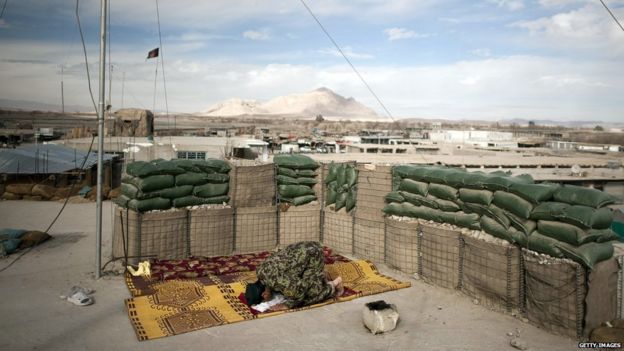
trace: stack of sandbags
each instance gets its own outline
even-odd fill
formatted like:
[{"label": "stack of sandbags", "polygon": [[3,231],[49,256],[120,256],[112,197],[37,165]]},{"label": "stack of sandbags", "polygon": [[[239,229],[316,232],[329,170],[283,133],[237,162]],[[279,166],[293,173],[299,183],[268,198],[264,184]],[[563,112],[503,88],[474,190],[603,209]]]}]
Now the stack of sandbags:
[{"label": "stack of sandbags", "polygon": [[128,164],[126,170],[127,175],[122,178],[121,194],[115,201],[118,205],[142,212],[157,210],[165,210],[173,207],[177,208],[210,204],[221,204],[229,202],[228,192],[229,188],[229,172],[231,168],[228,163],[222,160],[211,159],[205,160],[187,160],[182,159],[170,161],[158,160],[149,162],[139,161]]},{"label": "stack of sandbags", "polygon": [[313,187],[318,183],[316,169],[320,166],[317,162],[304,155],[275,155],[274,162],[277,166],[277,174],[276,176],[280,201],[289,203],[295,206],[303,205],[311,202],[317,200]]},{"label": "stack of sandbags", "polygon": [[332,162],[329,166],[329,170],[327,176],[324,180],[327,188],[325,198],[325,206],[329,206],[335,203],[334,211],[338,211],[344,207],[348,213],[356,206],[357,190],[357,183],[358,171],[354,164],[336,164]]}]

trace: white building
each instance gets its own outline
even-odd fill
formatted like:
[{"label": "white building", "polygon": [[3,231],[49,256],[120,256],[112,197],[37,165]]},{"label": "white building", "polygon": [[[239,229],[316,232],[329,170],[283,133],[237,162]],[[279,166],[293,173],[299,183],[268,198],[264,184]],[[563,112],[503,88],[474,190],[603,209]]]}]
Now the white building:
[{"label": "white building", "polygon": [[487,131],[463,130],[434,130],[429,133],[429,137],[432,142],[441,143],[447,143],[464,144],[482,147],[497,147],[514,148],[518,146],[511,132]]}]

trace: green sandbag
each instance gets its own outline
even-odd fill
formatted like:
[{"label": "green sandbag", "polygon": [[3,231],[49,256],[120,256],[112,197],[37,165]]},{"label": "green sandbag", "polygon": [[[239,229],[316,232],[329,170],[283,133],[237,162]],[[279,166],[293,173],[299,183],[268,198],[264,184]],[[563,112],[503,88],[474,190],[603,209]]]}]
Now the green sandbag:
[{"label": "green sandbag", "polygon": [[205,173],[191,172],[186,173],[175,176],[175,185],[178,186],[191,185],[195,186],[204,184],[208,182],[207,176],[209,176]]},{"label": "green sandbag", "polygon": [[128,207],[128,202],[132,199],[122,194],[114,199],[114,203],[121,207],[126,208]]},{"label": "green sandbag", "polygon": [[308,186],[302,185],[278,185],[278,192],[280,197],[287,198],[293,198],[302,196],[307,195],[315,195],[314,190]]},{"label": "green sandbag", "polygon": [[467,173],[463,178],[463,185],[462,187],[479,190],[480,189],[484,189],[484,183],[488,176],[482,172],[467,172]]},{"label": "green sandbag", "polygon": [[196,172],[201,171],[196,166],[195,161],[186,159],[175,159],[170,161],[176,166],[183,169],[187,172]]},{"label": "green sandbag", "polygon": [[419,206],[426,200],[424,196],[416,195],[412,193],[404,191],[399,191],[398,194],[404,198],[404,202],[408,202],[416,206]]},{"label": "green sandbag", "polygon": [[450,168],[437,166],[430,166],[429,170],[423,174],[423,178],[426,182],[446,185],[445,180],[450,174],[454,173],[454,170]]},{"label": "green sandbag", "polygon": [[487,206],[482,205],[468,202],[463,202],[460,207],[464,213],[475,213],[481,216],[488,215],[488,216],[491,214]]},{"label": "green sandbag", "polygon": [[528,249],[539,253],[546,254],[552,257],[559,258],[565,257],[559,247],[560,242],[557,240],[544,235],[537,231],[534,231],[529,235],[528,240],[526,247]]},{"label": "green sandbag", "polygon": [[144,212],[156,210],[165,210],[171,208],[171,200],[159,197],[155,197],[150,199],[142,200],[133,199],[128,202],[128,207],[135,210],[139,212]]},{"label": "green sandbag", "polygon": [[337,193],[332,187],[328,186],[327,189],[325,196],[325,205],[328,206],[336,202]]},{"label": "green sandbag", "polygon": [[460,189],[458,188],[462,188],[466,185],[464,183],[466,178],[470,173],[466,172],[465,170],[461,170],[455,169],[455,171],[450,173],[446,175],[445,179],[445,184]]},{"label": "green sandbag", "polygon": [[317,175],[315,171],[310,169],[301,169],[296,171],[297,177],[316,177]]},{"label": "green sandbag", "polygon": [[358,171],[353,165],[348,165],[345,170],[346,180],[346,184],[350,187],[352,187],[357,183]]},{"label": "green sandbag", "polygon": [[604,229],[602,230],[594,230],[591,232],[600,232],[601,234],[596,240],[598,243],[614,241],[622,241],[622,238],[616,233],[613,230],[609,229]]},{"label": "green sandbag", "polygon": [[142,161],[137,161],[126,164],[126,173],[134,177],[145,177],[153,175],[157,175],[160,174],[159,171],[153,163]]},{"label": "green sandbag", "polygon": [[487,233],[498,238],[506,240],[512,243],[516,241],[512,235],[511,232],[513,228],[508,229],[502,226],[499,222],[494,219],[487,216],[482,216],[480,219],[480,225],[482,230]]},{"label": "green sandbag", "polygon": [[467,202],[480,204],[486,206],[490,205],[493,197],[493,193],[487,190],[478,190],[465,188],[461,188],[459,191],[459,197],[462,201]]},{"label": "green sandbag", "polygon": [[199,160],[195,161],[196,167],[207,173],[228,173],[231,169],[231,167],[226,161],[217,159],[208,159],[204,160]]},{"label": "green sandbag", "polygon": [[385,197],[385,201],[388,203],[394,203],[392,202],[401,203],[405,201],[405,199],[399,192],[395,191],[388,193]]},{"label": "green sandbag", "polygon": [[338,186],[341,186],[346,185],[346,167],[344,164],[340,164],[338,167],[336,177],[336,181]]},{"label": "green sandbag", "polygon": [[528,235],[516,230],[512,227],[511,226],[508,230],[515,243],[516,243],[521,247],[527,247],[528,243],[528,239],[530,234]]},{"label": "green sandbag", "polygon": [[186,172],[186,170],[180,167],[178,167],[174,161],[166,160],[161,160],[159,161],[154,161],[152,162],[154,165],[158,173],[156,174],[167,175],[176,175],[181,174]]},{"label": "green sandbag", "polygon": [[561,222],[540,220],[538,223],[538,231],[544,235],[546,235],[554,239],[576,246],[595,241],[604,233],[602,230],[591,230],[587,231],[571,224]]},{"label": "green sandbag", "polygon": [[317,182],[318,181],[314,178],[306,177],[299,177],[295,179],[298,183],[299,184],[303,185],[314,186]]},{"label": "green sandbag", "polygon": [[278,155],[274,156],[274,163],[281,167],[285,167],[293,169],[309,169],[316,170],[319,166],[316,161],[312,160],[309,156],[301,155],[294,154],[292,155]]},{"label": "green sandbag", "polygon": [[497,206],[522,218],[527,219],[530,217],[531,212],[533,208],[533,204],[514,194],[503,191],[495,191],[492,202]]},{"label": "green sandbag", "polygon": [[578,205],[572,205],[562,210],[561,212],[553,216],[563,222],[569,223],[579,227],[586,228],[601,229],[610,228],[613,221],[613,211],[609,208],[603,208],[595,209],[591,207]]},{"label": "green sandbag", "polygon": [[523,232],[524,234],[528,235],[534,231],[537,227],[537,223],[533,220],[521,218],[513,214],[508,212],[506,215],[510,221],[512,226],[519,231]]},{"label": "green sandbag", "polygon": [[296,178],[297,176],[297,171],[295,170],[284,167],[278,167],[277,174],[279,175],[286,176],[292,178]]},{"label": "green sandbag", "polygon": [[562,202],[574,205],[582,205],[596,208],[600,208],[614,203],[618,200],[613,196],[598,190],[584,187],[569,185],[565,185],[560,187],[554,192],[553,197],[555,201]]},{"label": "green sandbag", "polygon": [[183,197],[191,195],[193,192],[194,187],[191,185],[186,185],[182,186],[179,186],[161,190],[157,192],[160,197],[170,199],[174,199]]},{"label": "green sandbag", "polygon": [[333,162],[329,164],[328,173],[324,180],[326,184],[327,184],[336,180],[337,176],[338,165]]},{"label": "green sandbag", "polygon": [[230,179],[228,174],[214,173],[212,174],[206,174],[206,178],[209,184],[210,183],[225,183],[229,182],[229,178]]},{"label": "green sandbag", "polygon": [[196,186],[193,191],[193,195],[204,198],[209,198],[223,195],[227,195],[229,188],[229,183],[209,183],[201,186]]},{"label": "green sandbag", "polygon": [[402,179],[398,187],[398,190],[405,191],[417,195],[426,196],[428,193],[429,184],[424,182],[420,182],[410,179]]},{"label": "green sandbag", "polygon": [[394,203],[390,203],[383,208],[382,211],[383,212],[388,215],[403,216],[405,216],[405,212],[404,209],[405,209],[402,205],[404,204]]},{"label": "green sandbag", "polygon": [[228,203],[230,199],[229,196],[218,196],[209,198],[205,198],[193,196],[187,196],[175,199],[172,202],[173,206],[177,208],[183,207],[194,206],[199,206],[209,204],[219,204]]},{"label": "green sandbag", "polygon": [[455,203],[455,202],[447,200],[440,199],[436,199],[435,201],[437,205],[437,207],[436,208],[442,211],[447,212],[456,212],[460,211],[460,206]]},{"label": "green sandbag", "polygon": [[528,175],[522,175],[514,177],[509,176],[497,175],[491,175],[483,179],[482,183],[484,188],[491,191],[508,191],[512,185],[517,183],[526,184],[533,184],[533,178]]},{"label": "green sandbag", "polygon": [[394,191],[398,191],[399,189],[400,184],[402,180],[402,179],[400,176],[396,175],[392,175],[392,190]]},{"label": "green sandbag", "polygon": [[539,184],[533,184],[513,183],[509,189],[509,192],[513,193],[534,204],[539,204],[551,200],[553,195],[556,190],[560,185],[556,184],[549,183]]},{"label": "green sandbag", "polygon": [[592,242],[576,247],[563,244],[558,245],[558,247],[566,258],[568,258],[583,265],[591,270],[598,263],[612,257],[614,253],[614,249],[611,242],[598,243]]},{"label": "green sandbag", "polygon": [[280,185],[297,185],[299,184],[296,178],[294,178],[282,175],[278,175],[276,176],[277,184]]},{"label": "green sandbag", "polygon": [[511,222],[507,215],[508,212],[494,204],[490,204],[488,207],[489,213],[490,211],[490,216],[493,218],[506,228],[510,228]]},{"label": "green sandbag", "polygon": [[175,185],[175,177],[171,175],[155,175],[142,178],[135,177],[131,180],[131,184],[138,188],[141,192],[146,193],[172,187]]},{"label": "green sandbag", "polygon": [[411,165],[397,165],[392,168],[393,175],[396,175],[402,178],[406,178],[418,181],[423,181],[423,176],[430,171],[429,166]]},{"label": "green sandbag", "polygon": [[348,198],[348,193],[344,192],[346,193],[341,193],[337,195],[335,205],[335,211],[337,211],[341,209],[346,206],[347,196]]},{"label": "green sandbag", "polygon": [[531,212],[530,219],[535,220],[547,220],[552,221],[557,220],[557,215],[561,214],[565,208],[569,207],[570,205],[565,203],[559,202],[543,202],[535,207]]},{"label": "green sandbag", "polygon": [[[306,204],[316,200],[317,199],[315,195],[303,195],[305,196],[296,197],[292,199],[286,199],[288,200],[285,202],[288,202],[294,205],[294,206],[298,206]],[[281,199],[282,201],[287,200],[285,199]]]},{"label": "green sandbag", "polygon": [[443,212],[441,211],[424,206],[416,206],[408,202],[403,202],[405,203],[399,205],[403,207],[403,212],[405,216],[413,218],[418,218],[426,220],[432,220],[438,222],[442,222],[440,217]]},{"label": "green sandbag", "polygon": [[473,229],[480,229],[481,227],[479,222],[480,216],[474,213],[468,214],[461,212],[447,212],[439,211],[437,214],[440,222],[445,223],[449,223],[457,226],[462,227]]},{"label": "green sandbag", "polygon": [[136,198],[139,192],[138,187],[137,189],[134,185],[127,183],[122,183],[121,186],[121,194],[131,199]]},{"label": "green sandbag", "polygon": [[347,212],[349,212],[355,207],[356,203],[356,191],[353,189],[351,189],[347,194],[347,196],[345,206]]},{"label": "green sandbag", "polygon": [[445,200],[453,201],[458,198],[458,191],[457,189],[447,185],[431,183],[428,189],[428,193],[438,198]]}]

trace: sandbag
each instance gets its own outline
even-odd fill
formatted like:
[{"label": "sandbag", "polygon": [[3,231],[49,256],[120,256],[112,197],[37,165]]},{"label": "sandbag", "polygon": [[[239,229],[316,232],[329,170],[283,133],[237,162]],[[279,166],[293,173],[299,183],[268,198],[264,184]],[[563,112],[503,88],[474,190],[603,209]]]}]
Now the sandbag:
[{"label": "sandbag", "polygon": [[429,168],[429,170],[423,174],[423,178],[426,182],[445,185],[445,180],[450,174],[454,173],[454,170],[449,168],[443,167],[438,167],[434,166]]},{"label": "sandbag", "polygon": [[486,190],[478,190],[465,188],[461,188],[459,191],[459,197],[462,201],[467,202],[480,204],[486,206],[490,205],[493,197],[493,192]]},{"label": "sandbag", "polygon": [[388,215],[402,216],[406,216],[405,215],[403,204],[398,203],[394,202],[390,203],[383,208],[382,211],[383,212]]},{"label": "sandbag", "polygon": [[479,222],[480,216],[474,213],[468,214],[461,212],[447,212],[439,211],[437,214],[440,222],[445,223],[449,223],[458,226],[478,230],[476,229],[480,229],[480,224]]},{"label": "sandbag", "polygon": [[121,207],[126,208],[128,207],[128,202],[132,199],[122,194],[114,199],[113,200],[114,203]]},{"label": "sandbag", "polygon": [[404,179],[399,182],[398,190],[405,191],[417,195],[426,196],[428,193],[429,184],[424,182],[420,182],[410,179]]},{"label": "sandbag", "polygon": [[555,201],[567,203],[573,205],[582,205],[596,208],[600,208],[614,203],[618,200],[613,196],[595,189],[570,185],[565,185],[560,187],[554,192],[553,197]]},{"label": "sandbag", "polygon": [[346,211],[349,212],[355,207],[356,203],[356,191],[353,189],[351,189],[347,194],[347,196],[345,204]]},{"label": "sandbag", "polygon": [[36,231],[28,231],[21,236],[20,239],[19,249],[23,249],[31,247],[36,246],[46,241],[52,237],[48,233],[34,230]]},{"label": "sandbag", "polygon": [[525,174],[513,177],[505,175],[494,175],[490,174],[490,175],[484,178],[482,182],[482,186],[486,189],[493,191],[508,191],[512,185],[517,183],[526,184],[533,184],[533,178],[529,175],[525,175]]},{"label": "sandbag", "polygon": [[614,252],[613,246],[610,242],[600,243],[591,242],[578,247],[574,247],[570,245],[559,244],[558,247],[566,258],[568,258],[581,264],[592,270],[595,264],[608,259],[612,257]]},{"label": "sandbag", "polygon": [[181,174],[186,172],[186,170],[182,168],[177,166],[175,162],[167,160],[156,160],[152,162],[155,167],[157,174],[164,175],[176,175]]},{"label": "sandbag", "polygon": [[482,216],[480,219],[480,225],[482,230],[487,233],[491,235],[508,241],[512,243],[515,242],[515,238],[511,235],[511,231],[515,229],[512,228],[508,229],[502,226],[499,222],[494,219],[487,216]]},{"label": "sandbag", "polygon": [[303,155],[292,154],[294,155],[278,155],[274,156],[274,163],[281,167],[285,167],[293,169],[310,169],[314,170],[318,168],[318,163],[307,156]]},{"label": "sandbag", "polygon": [[622,238],[615,232],[611,229],[605,229],[601,230],[592,230],[593,233],[599,232],[600,234],[595,241],[599,243],[613,241],[622,241]]},{"label": "sandbag", "polygon": [[463,185],[463,179],[467,174],[466,169],[460,168],[449,168],[447,172],[443,176],[442,182],[440,183],[457,188],[461,188]]},{"label": "sandbag", "polygon": [[297,177],[316,177],[317,175],[316,171],[309,169],[298,169],[300,170],[296,170]]},{"label": "sandbag", "polygon": [[[139,192],[138,188],[131,184],[127,183],[122,183],[121,186],[121,194],[129,198],[137,198]],[[156,196],[151,196],[154,197]]]},{"label": "sandbag", "polygon": [[199,206],[209,204],[219,204],[228,203],[230,199],[229,196],[223,195],[225,196],[219,196],[208,198],[202,198],[191,195],[183,197],[174,199],[172,200],[173,207],[179,208],[184,207],[195,206]]},{"label": "sandbag", "polygon": [[288,177],[290,176],[281,175],[277,175],[276,178],[277,184],[280,185],[297,185],[299,184],[296,178]]},{"label": "sandbag", "polygon": [[228,183],[230,178],[228,174],[216,173],[212,173],[214,174],[206,174],[206,178],[208,183]]},{"label": "sandbag", "polygon": [[544,202],[534,207],[529,218],[533,220],[547,220],[552,221],[557,220],[557,215],[562,214],[563,210],[571,205],[565,203],[559,202]]},{"label": "sandbag", "polygon": [[191,195],[193,193],[194,187],[191,185],[186,185],[182,186],[179,186],[161,190],[157,192],[158,196],[169,199],[174,199],[183,197]]},{"label": "sandbag", "polygon": [[402,178],[406,178],[418,181],[423,181],[423,176],[429,172],[429,166],[405,165],[397,165],[392,168],[393,174],[398,176]]},{"label": "sandbag", "polygon": [[344,192],[346,193],[341,193],[337,195],[335,205],[335,211],[337,211],[341,209],[346,206],[346,204],[348,193]]},{"label": "sandbag", "polygon": [[509,192],[513,193],[534,204],[539,204],[543,202],[550,201],[556,189],[561,185],[557,184],[547,183],[539,184],[535,184],[513,183],[509,189]]},{"label": "sandbag", "polygon": [[610,228],[613,220],[613,211],[609,208],[603,208],[595,209],[591,207],[579,205],[573,205],[563,209],[561,212],[552,216],[559,220],[579,227],[586,228],[601,229]]},{"label": "sandbag", "polygon": [[442,221],[440,217],[441,211],[424,206],[416,206],[408,202],[406,202],[400,205],[404,208],[402,210],[405,216],[413,218],[418,218],[426,220],[432,220],[438,222]]},{"label": "sandbag", "polygon": [[440,199],[436,199],[435,201],[437,205],[437,207],[436,208],[442,211],[447,212],[457,212],[461,209],[459,205],[452,201]]},{"label": "sandbag", "polygon": [[395,191],[388,193],[385,197],[385,201],[388,203],[396,202],[397,203],[401,203],[405,201],[405,199],[399,192]]},{"label": "sandbag", "polygon": [[334,181],[337,179],[337,175],[338,165],[333,162],[329,165],[328,173],[324,180],[326,184],[330,184],[329,183]]},{"label": "sandbag", "polygon": [[306,195],[315,195],[314,190],[308,186],[302,185],[278,185],[278,192],[280,197],[289,198],[293,198]]},{"label": "sandbag", "polygon": [[507,215],[508,212],[494,204],[489,204],[488,209],[490,212],[490,216],[493,218],[506,228],[510,228],[511,222]]},{"label": "sandbag", "polygon": [[537,227],[537,223],[534,221],[529,219],[525,219],[517,216],[512,213],[506,213],[506,217],[510,220],[512,226],[519,231],[520,231],[526,235],[528,235],[534,231],[535,231]]},{"label": "sandbag", "polygon": [[314,186],[317,182],[318,181],[314,178],[306,177],[299,177],[295,179],[298,183],[299,184],[303,185]]},{"label": "sandbag", "polygon": [[194,187],[193,194],[194,195],[199,197],[208,198],[224,195],[227,195],[229,188],[229,183],[209,183],[204,185]]},{"label": "sandbag", "polygon": [[203,171],[207,173],[229,173],[231,167],[226,161],[217,159],[208,159],[204,160],[199,160],[195,161],[195,166]]},{"label": "sandbag", "polygon": [[130,183],[139,189],[141,192],[146,193],[158,190],[169,188],[175,186],[175,177],[171,175],[154,175],[143,178],[135,177],[130,179]]},{"label": "sandbag", "polygon": [[348,165],[346,168],[345,172],[346,176],[346,183],[349,187],[353,187],[357,183],[358,175],[358,170],[352,165]]},{"label": "sandbag", "polygon": [[538,231],[544,235],[548,236],[555,239],[572,245],[577,246],[590,242],[596,241],[604,233],[600,230],[591,230],[587,231],[571,224],[561,222],[540,220],[538,223]]},{"label": "sandbag", "polygon": [[34,186],[33,184],[8,184],[7,186],[6,184],[5,192],[6,192],[18,195],[30,195],[32,194],[32,190]]},{"label": "sandbag", "polygon": [[174,159],[170,161],[176,166],[183,169],[187,172],[196,172],[200,171],[198,167],[197,168],[194,160],[184,159]]},{"label": "sandbag", "polygon": [[43,184],[37,184],[32,187],[32,195],[37,196],[41,196],[42,198],[47,200],[55,196],[56,191],[55,187]]},{"label": "sandbag", "polygon": [[192,172],[188,172],[175,176],[175,185],[178,186],[190,185],[195,186],[206,184],[208,182],[207,173]]},{"label": "sandbag", "polygon": [[505,210],[525,219],[529,218],[533,208],[533,204],[514,194],[503,191],[495,191],[492,202],[497,206]]},{"label": "sandbag", "polygon": [[137,161],[126,164],[126,173],[134,177],[146,177],[160,174],[158,170],[154,164],[149,162],[141,161]]},{"label": "sandbag", "polygon": [[432,195],[438,198],[445,200],[453,201],[458,198],[458,191],[457,189],[447,185],[431,183],[428,188],[428,194]]},{"label": "sandbag", "polygon": [[305,195],[303,196],[297,197],[291,200],[290,203],[291,203],[295,206],[298,206],[306,204],[316,200],[316,196],[314,195]]},{"label": "sandbag", "polygon": [[464,213],[475,213],[481,216],[486,215],[490,216],[490,212],[487,206],[482,205],[468,202],[463,202],[460,207]]},{"label": "sandbag", "polygon": [[328,186],[327,189],[325,196],[325,205],[328,206],[334,203],[335,203],[336,199],[337,193],[333,187]]},{"label": "sandbag", "polygon": [[338,186],[341,186],[346,185],[346,179],[347,181],[346,174],[346,167],[344,164],[340,164],[338,167],[336,177],[336,181]]},{"label": "sandbag", "polygon": [[557,258],[564,258],[563,254],[558,245],[560,242],[537,231],[532,232],[528,238],[528,242],[526,246],[527,249],[551,256]]},{"label": "sandbag", "polygon": [[278,167],[277,172],[278,176],[280,175],[292,178],[296,178],[298,175],[296,170],[291,169],[284,167]]},{"label": "sandbag", "polygon": [[171,208],[171,200],[159,197],[143,200],[131,199],[128,203],[128,207],[135,210],[139,212],[143,212],[157,210],[165,210]]}]

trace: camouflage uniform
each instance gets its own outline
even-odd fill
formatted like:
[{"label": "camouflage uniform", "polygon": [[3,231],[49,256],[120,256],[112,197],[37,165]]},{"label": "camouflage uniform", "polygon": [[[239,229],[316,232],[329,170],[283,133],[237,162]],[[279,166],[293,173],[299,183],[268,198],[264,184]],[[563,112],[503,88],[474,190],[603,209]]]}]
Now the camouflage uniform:
[{"label": "camouflage uniform", "polygon": [[318,242],[307,241],[293,244],[274,254],[259,265],[256,272],[259,280],[274,292],[279,292],[287,298],[286,305],[290,308],[318,303],[332,296],[335,289],[325,281],[323,249]]}]

